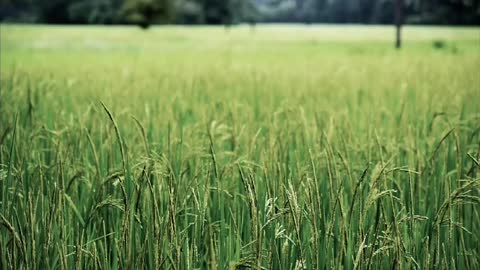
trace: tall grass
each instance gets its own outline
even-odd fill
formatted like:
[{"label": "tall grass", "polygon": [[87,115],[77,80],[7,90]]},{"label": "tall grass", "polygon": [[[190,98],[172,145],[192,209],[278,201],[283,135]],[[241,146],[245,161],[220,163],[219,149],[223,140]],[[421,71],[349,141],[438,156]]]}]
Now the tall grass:
[{"label": "tall grass", "polygon": [[[387,41],[334,40],[282,37],[279,28],[262,28],[250,38],[239,28],[202,42],[201,31],[217,31],[213,29],[170,28],[144,33],[128,28],[104,29],[81,28],[74,32],[62,27],[23,27],[2,25],[0,96],[0,269],[312,269],[430,269],[480,269],[480,175],[480,94],[478,29],[462,29],[463,36],[446,39],[446,48],[434,49],[431,40],[409,40],[402,52],[396,52]],[[316,31],[298,28],[301,37],[315,35]],[[436,29],[432,36],[447,36],[449,29]],[[37,46],[42,40],[49,40],[49,46]],[[88,40],[105,46],[89,46]]]}]

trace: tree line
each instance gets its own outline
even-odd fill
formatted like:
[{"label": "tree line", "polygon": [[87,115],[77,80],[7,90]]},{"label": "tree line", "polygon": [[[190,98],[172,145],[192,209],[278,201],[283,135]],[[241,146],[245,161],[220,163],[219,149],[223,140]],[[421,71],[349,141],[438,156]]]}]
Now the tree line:
[{"label": "tree line", "polygon": [[[145,28],[152,24],[221,24],[228,25],[240,23],[275,22],[320,23],[347,23],[390,24],[395,22],[397,6],[396,0],[0,0],[0,21],[6,21],[40,23],[79,24],[136,24]],[[400,0],[403,23],[422,24],[480,25],[480,0]]]}]

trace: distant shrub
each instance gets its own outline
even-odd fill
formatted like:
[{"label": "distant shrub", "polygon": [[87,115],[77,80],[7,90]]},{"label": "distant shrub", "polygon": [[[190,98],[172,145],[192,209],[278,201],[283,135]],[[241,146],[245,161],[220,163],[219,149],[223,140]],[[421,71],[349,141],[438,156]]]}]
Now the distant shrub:
[{"label": "distant shrub", "polygon": [[447,43],[443,40],[434,40],[432,44],[433,48],[438,49],[443,49],[447,47]]}]

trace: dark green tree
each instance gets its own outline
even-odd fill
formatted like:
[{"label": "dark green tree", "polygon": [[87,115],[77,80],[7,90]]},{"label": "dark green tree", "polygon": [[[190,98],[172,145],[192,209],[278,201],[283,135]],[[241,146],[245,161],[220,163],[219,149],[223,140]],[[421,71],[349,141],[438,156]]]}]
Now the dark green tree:
[{"label": "dark green tree", "polygon": [[125,20],[130,23],[138,25],[143,29],[147,29],[151,24],[156,23],[168,23],[172,21],[172,15],[173,13],[172,8],[173,6],[171,0],[125,0],[122,9],[121,13],[125,16]]},{"label": "dark green tree", "polygon": [[68,12],[70,21],[74,23],[102,24],[108,24],[121,23],[122,21],[119,11],[123,3],[123,0],[78,0],[69,5]]},{"label": "dark green tree", "polygon": [[39,0],[36,4],[37,11],[39,15],[40,21],[48,23],[69,23],[69,16],[67,10],[72,1],[68,0]]},{"label": "dark green tree", "polygon": [[232,0],[201,0],[204,18],[204,23],[209,24],[223,24],[228,25],[232,24],[233,19]]},{"label": "dark green tree", "polygon": [[195,0],[176,0],[174,5],[175,15],[175,22],[182,24],[199,24],[203,23],[203,8],[200,2]]},{"label": "dark green tree", "polygon": [[256,6],[254,0],[243,0],[245,1],[241,1],[240,14],[240,20],[249,24],[253,28],[256,24],[261,18],[261,15]]}]

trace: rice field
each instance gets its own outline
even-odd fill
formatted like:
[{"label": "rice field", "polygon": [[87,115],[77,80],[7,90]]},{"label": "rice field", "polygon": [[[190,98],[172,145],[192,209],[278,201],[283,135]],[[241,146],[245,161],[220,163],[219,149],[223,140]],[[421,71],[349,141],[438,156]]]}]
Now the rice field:
[{"label": "rice field", "polygon": [[287,25],[260,25],[256,27],[155,27],[146,32],[133,27],[2,25],[0,34],[0,269],[421,269],[480,269],[480,27],[462,28],[408,26],[403,29],[404,47],[399,52],[393,48],[394,28],[389,26]]}]

